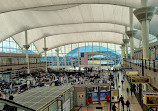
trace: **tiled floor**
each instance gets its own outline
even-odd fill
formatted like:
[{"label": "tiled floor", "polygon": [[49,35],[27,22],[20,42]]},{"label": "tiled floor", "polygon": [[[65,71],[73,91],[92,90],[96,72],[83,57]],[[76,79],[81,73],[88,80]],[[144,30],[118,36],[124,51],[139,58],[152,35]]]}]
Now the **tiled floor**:
[{"label": "tiled floor", "polygon": [[[120,97],[122,95],[124,98],[125,103],[128,98],[129,100],[131,104],[130,107],[130,111],[143,111],[136,98],[134,94],[132,97],[129,93],[129,98],[127,95],[126,89],[127,87],[130,88],[130,87],[126,79],[124,79],[124,84],[123,89],[121,84],[122,76],[121,71],[119,74],[119,81],[117,85],[116,86],[119,84],[121,87],[119,89],[119,93]],[[110,109],[109,110],[110,106],[109,103],[105,103],[105,107],[101,110],[102,109],[96,109],[97,106],[102,106],[98,104],[92,104],[91,106],[83,107],[79,110],[82,111],[109,111]],[[121,106],[120,104],[119,107],[117,103],[116,105],[117,109],[117,111],[123,111],[122,107]],[[126,105],[124,111],[127,111]]]}]

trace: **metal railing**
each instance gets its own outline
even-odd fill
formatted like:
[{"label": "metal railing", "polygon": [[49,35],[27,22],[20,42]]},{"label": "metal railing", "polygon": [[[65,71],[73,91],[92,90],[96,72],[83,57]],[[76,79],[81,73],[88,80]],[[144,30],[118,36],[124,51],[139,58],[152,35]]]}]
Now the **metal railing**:
[{"label": "metal railing", "polygon": [[[6,66],[10,66],[21,65],[27,65],[27,63],[20,63],[22,64],[18,63],[9,63],[7,64],[3,65],[5,64],[0,64],[0,67]],[[29,63],[30,65],[37,64],[42,64],[46,62],[38,62],[36,63]]]},{"label": "metal railing", "polygon": [[140,67],[142,67],[146,69],[153,70],[155,72],[157,72],[158,70],[158,60],[152,60],[138,59],[124,59],[125,62],[129,62],[131,67],[131,64],[134,64]]},{"label": "metal railing", "polygon": [[14,107],[18,110],[16,111],[35,111],[35,110],[27,107],[14,102],[4,99],[0,98],[0,110],[4,110],[3,109],[6,104],[10,106]]}]

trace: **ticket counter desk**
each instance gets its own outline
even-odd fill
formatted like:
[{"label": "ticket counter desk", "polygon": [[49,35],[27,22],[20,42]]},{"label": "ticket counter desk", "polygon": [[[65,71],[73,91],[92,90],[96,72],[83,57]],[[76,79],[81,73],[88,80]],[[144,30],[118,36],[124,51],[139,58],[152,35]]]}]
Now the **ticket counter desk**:
[{"label": "ticket counter desk", "polygon": [[73,104],[73,86],[69,85],[60,86],[46,87],[39,87],[32,89],[14,97],[14,101],[17,103],[32,109],[38,111],[61,111],[65,110],[66,111],[70,111],[72,110],[74,105]]}]

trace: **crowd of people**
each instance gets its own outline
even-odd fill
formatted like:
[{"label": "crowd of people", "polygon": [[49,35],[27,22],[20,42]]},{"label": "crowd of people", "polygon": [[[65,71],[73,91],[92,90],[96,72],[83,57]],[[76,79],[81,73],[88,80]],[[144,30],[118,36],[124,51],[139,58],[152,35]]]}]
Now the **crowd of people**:
[{"label": "crowd of people", "polygon": [[[99,72],[95,71],[97,72],[93,72],[85,74],[80,74],[76,73],[72,74],[61,73],[57,74],[52,73],[46,74],[41,73],[35,76],[33,76],[31,75],[26,78],[13,79],[9,81],[5,81],[5,80],[0,81],[0,97],[5,99],[9,98],[9,100],[11,100],[10,98],[14,99],[13,95],[18,93],[19,94],[23,92],[32,88],[46,86],[57,86],[64,85],[65,83],[73,85],[81,85],[90,84],[103,83],[107,83],[111,84],[111,87],[114,88],[120,88],[122,85],[122,90],[124,90],[124,81],[125,75],[122,74],[122,78],[120,78],[121,73],[111,72],[109,71],[107,75],[109,76],[106,76],[105,72]],[[121,95],[119,98],[118,104],[119,103],[121,103],[122,109],[123,111],[125,106],[126,105],[128,111],[130,110],[130,103],[129,99],[128,99],[125,101],[123,96]],[[135,92],[136,87],[133,83],[129,89],[128,87],[125,89],[127,93],[127,97],[129,98],[130,94],[132,96]],[[88,99],[88,103],[90,104],[93,103],[93,100],[91,95],[89,95]],[[112,108],[113,111],[116,111],[117,107],[116,103],[113,103]],[[111,96],[107,94],[105,98],[108,101],[106,102],[110,102]],[[119,84],[120,83],[122,84]]]}]

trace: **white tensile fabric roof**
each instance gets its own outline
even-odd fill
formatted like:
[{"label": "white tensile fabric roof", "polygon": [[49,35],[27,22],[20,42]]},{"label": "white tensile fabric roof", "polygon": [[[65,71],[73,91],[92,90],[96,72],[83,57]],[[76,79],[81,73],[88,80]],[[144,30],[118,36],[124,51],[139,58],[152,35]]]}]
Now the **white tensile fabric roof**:
[{"label": "white tensile fabric roof", "polygon": [[[129,30],[130,23],[129,16],[129,7],[136,8],[141,8],[141,0],[13,0],[15,1],[7,0],[0,0],[0,25],[1,23],[0,30],[0,41],[2,41],[9,37],[13,37],[18,44],[22,47],[25,45],[25,35],[24,31],[27,30],[28,34],[28,44],[34,43],[40,53],[43,52],[44,42],[43,38],[46,37],[47,47],[49,49],[57,47],[63,45],[71,43],[93,41],[108,42],[118,44],[123,44],[123,35],[125,35],[125,27],[127,26]],[[134,28],[139,31],[134,40],[135,42],[135,48],[138,48],[141,40],[141,27],[138,21],[134,15]],[[158,26],[158,15],[155,15],[150,23],[150,34],[157,36],[158,34],[157,28]],[[149,6],[158,6],[158,0],[149,0]]]}]

